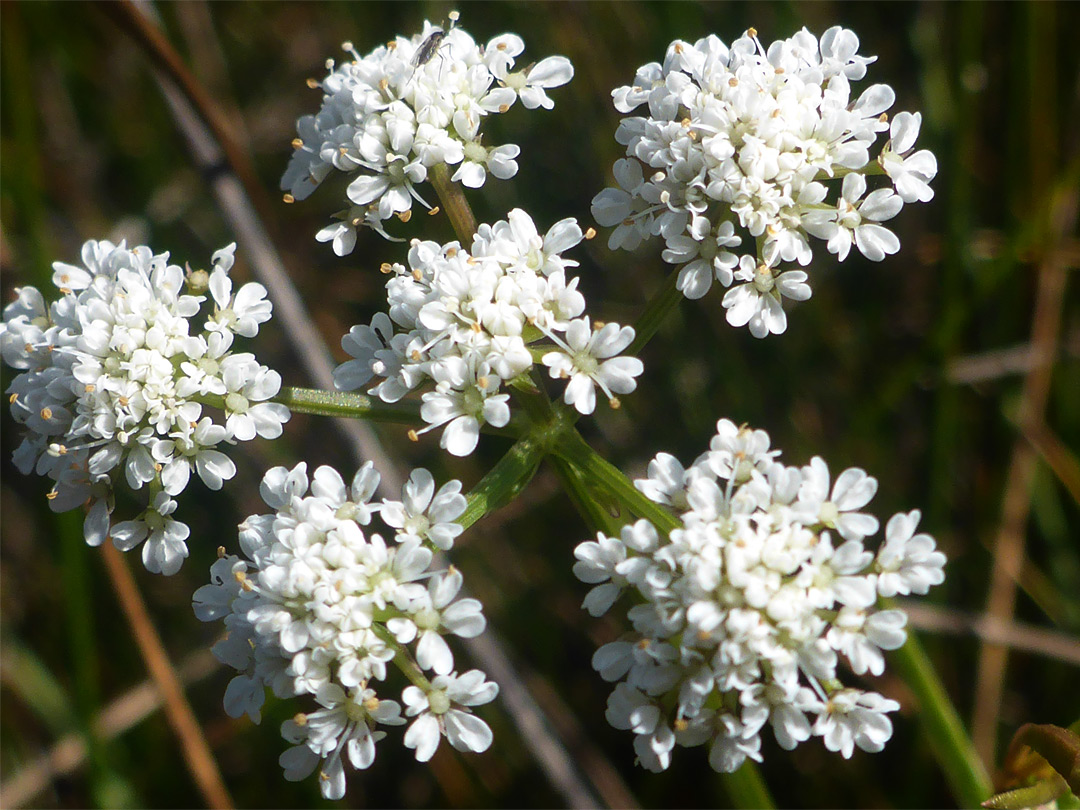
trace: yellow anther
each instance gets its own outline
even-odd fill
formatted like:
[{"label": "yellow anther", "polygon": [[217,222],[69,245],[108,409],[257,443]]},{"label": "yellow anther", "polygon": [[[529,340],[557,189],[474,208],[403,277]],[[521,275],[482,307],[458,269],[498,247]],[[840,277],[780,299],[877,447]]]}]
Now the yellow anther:
[{"label": "yellow anther", "polygon": [[283,196],[283,201],[287,204],[291,204],[295,202],[295,197],[290,193],[285,193]]},{"label": "yellow anther", "polygon": [[53,413],[49,407],[45,407],[41,409],[39,416],[44,420],[49,420],[53,417]]},{"label": "yellow anther", "polygon": [[429,210],[428,213],[429,216],[435,216],[439,214],[441,210],[439,206],[435,206]]},{"label": "yellow anther", "polygon": [[308,78],[306,81],[306,85],[311,89],[319,89],[320,85],[319,81],[313,78]]},{"label": "yellow anther", "polygon": [[585,240],[589,240],[593,239],[598,234],[594,227],[590,227],[585,231],[584,236]]},{"label": "yellow anther", "polygon": [[409,429],[407,433],[408,439],[413,442],[419,442],[419,437],[415,429]]}]

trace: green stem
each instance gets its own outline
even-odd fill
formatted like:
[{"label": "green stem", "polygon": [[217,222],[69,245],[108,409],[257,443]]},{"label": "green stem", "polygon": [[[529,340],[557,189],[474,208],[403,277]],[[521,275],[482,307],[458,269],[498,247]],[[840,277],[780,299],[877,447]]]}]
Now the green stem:
[{"label": "green stem", "polygon": [[283,404],[293,412],[338,417],[362,419],[370,421],[409,424],[423,424],[420,415],[420,403],[414,400],[403,400],[389,404],[375,398],[351,392],[336,392],[285,386],[272,401]]},{"label": "green stem", "polygon": [[681,526],[680,521],[663,507],[645,497],[621,471],[601,457],[580,435],[576,430],[568,430],[552,451],[564,459],[580,472],[584,479],[604,490],[622,505],[626,510],[649,520],[664,535]]},{"label": "green stem", "polygon": [[890,661],[919,701],[919,720],[924,726],[926,734],[954,795],[961,807],[976,808],[993,793],[991,781],[970,739],[931,662],[914,634],[910,634],[904,646],[890,654]]},{"label": "green stem", "polygon": [[592,491],[579,471],[568,462],[554,454],[550,459],[566,493],[577,510],[592,531],[600,531],[609,536],[619,536],[622,522],[608,512],[597,500],[596,494]]},{"label": "green stem", "polygon": [[433,167],[429,174],[429,178],[456,233],[460,242],[466,249],[470,248],[477,230],[477,223],[466,198],[460,187],[451,181],[448,167],[441,163]]},{"label": "green stem", "polygon": [[376,622],[371,625],[371,631],[395,652],[394,663],[410,682],[426,693],[431,689],[431,683],[410,655],[406,647],[400,644],[392,633],[382,624]]},{"label": "green stem", "polygon": [[721,774],[721,781],[734,806],[741,808],[759,808],[763,810],[771,810],[775,804],[757,766],[748,759],[736,772],[727,774]]},{"label": "green stem", "polygon": [[468,504],[464,513],[456,522],[467,529],[487,514],[506,504],[519,494],[531,479],[547,450],[546,442],[534,431],[520,438],[489,472],[484,476],[467,496]]},{"label": "green stem", "polygon": [[663,285],[647,303],[645,309],[634,325],[635,337],[633,341],[623,354],[635,356],[656,333],[665,319],[679,304],[684,298],[683,294],[677,287],[678,272],[670,272],[666,278]]}]

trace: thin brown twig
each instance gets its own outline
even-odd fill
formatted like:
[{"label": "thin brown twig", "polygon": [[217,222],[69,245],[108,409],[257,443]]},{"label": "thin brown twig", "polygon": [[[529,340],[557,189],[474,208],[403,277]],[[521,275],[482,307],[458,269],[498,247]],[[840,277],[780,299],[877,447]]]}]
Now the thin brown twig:
[{"label": "thin brown twig", "polygon": [[1024,436],[1064,487],[1075,503],[1080,504],[1080,462],[1075,455],[1049,426],[1042,424],[1034,426],[1020,426]]},{"label": "thin brown twig", "polygon": [[971,614],[957,610],[924,604],[922,600],[896,600],[908,617],[910,625],[923,631],[958,635],[973,635],[985,642],[1005,646],[1013,650],[1035,654],[1080,667],[1080,638],[1068,634],[1018,622],[1001,620],[982,614]]},{"label": "thin brown twig", "polygon": [[[991,619],[1011,621],[1016,601],[1016,581],[1023,565],[1026,523],[1030,510],[1030,494],[1038,458],[1032,445],[1022,434],[1015,442],[1006,482],[1001,520],[993,547],[993,565],[986,614]],[[1043,424],[1062,319],[1062,305],[1067,278],[1067,266],[1051,248],[1039,266],[1030,344],[1037,361],[1025,379],[1016,420],[1022,431],[1038,433]],[[993,765],[1008,648],[998,643],[984,643],[981,647],[976,678],[973,740],[981,757],[989,768]],[[1073,185],[1061,184],[1053,196],[1049,210],[1052,226],[1051,241],[1058,242],[1074,229],[1077,215],[1077,191]],[[1066,182],[1075,172],[1066,172]]]},{"label": "thin brown twig", "polygon": [[[82,733],[71,733],[62,737],[42,755],[28,763],[0,785],[0,807],[11,808],[26,806],[46,788],[53,779],[72,773],[80,767],[88,756],[88,745]],[[161,691],[152,679],[138,684],[109,703],[92,719],[91,728],[94,735],[101,740],[109,740],[121,735],[158,710],[162,704]],[[184,659],[177,668],[181,682],[186,685],[197,682],[217,670],[218,664],[209,650],[200,650]]]},{"label": "thin brown twig", "polygon": [[[975,385],[1031,372],[1039,359],[1029,344],[1016,346],[967,355],[952,360],[946,365],[945,376],[949,383]],[[1080,358],[1080,329],[1074,329],[1062,343],[1063,355]]]},{"label": "thin brown twig", "polygon": [[182,683],[171,663],[139,591],[137,584],[121,552],[107,542],[102,547],[102,554],[108,575],[141,654],[161,695],[167,719],[181,743],[181,751],[189,769],[208,807],[219,808],[233,808],[233,804],[210,748],[186,699]]}]

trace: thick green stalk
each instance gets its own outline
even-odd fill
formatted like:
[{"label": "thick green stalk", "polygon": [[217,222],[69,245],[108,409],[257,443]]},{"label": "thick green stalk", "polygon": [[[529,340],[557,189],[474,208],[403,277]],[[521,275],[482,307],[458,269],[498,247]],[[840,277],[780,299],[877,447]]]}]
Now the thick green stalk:
[{"label": "thick green stalk", "polygon": [[406,424],[421,424],[420,403],[414,400],[401,400],[395,403],[385,403],[376,398],[351,392],[328,391],[285,386],[272,401],[283,404],[293,412],[338,417],[362,419],[370,421]]},{"label": "thick green stalk", "polygon": [[679,304],[683,299],[683,293],[676,287],[678,275],[677,271],[668,274],[662,286],[647,303],[645,308],[641,315],[634,324],[635,338],[624,353],[630,356],[636,356],[639,352],[657,332],[665,319]]},{"label": "thick green stalk", "polygon": [[625,510],[649,520],[660,531],[665,534],[680,526],[678,519],[666,509],[645,497],[621,471],[604,459],[575,431],[565,431],[562,438],[553,448],[552,452],[569,462],[581,473],[586,482],[605,491],[619,502]]},{"label": "thick green stalk", "polygon": [[890,654],[890,661],[919,701],[919,719],[959,806],[970,808],[976,808],[993,793],[991,781],[970,739],[931,662],[914,634],[910,634],[904,646]]},{"label": "thick green stalk", "polygon": [[771,810],[775,804],[757,766],[751,761],[747,760],[736,772],[728,774],[721,774],[721,781],[734,806],[740,808],[759,808],[763,810]]},{"label": "thick green stalk", "polygon": [[519,439],[502,458],[481,480],[467,496],[468,504],[464,513],[457,521],[463,528],[468,528],[487,514],[506,504],[519,494],[529,482],[547,451],[546,443],[535,430]]},{"label": "thick green stalk", "polygon": [[477,222],[460,187],[451,181],[448,167],[441,163],[433,167],[429,175],[430,180],[454,229],[459,241],[466,249],[470,248],[477,230]]},{"label": "thick green stalk", "polygon": [[610,536],[618,536],[623,522],[606,510],[598,501],[596,495],[588,485],[579,470],[557,455],[552,455],[551,461],[566,493],[577,510],[592,531],[601,531]]}]

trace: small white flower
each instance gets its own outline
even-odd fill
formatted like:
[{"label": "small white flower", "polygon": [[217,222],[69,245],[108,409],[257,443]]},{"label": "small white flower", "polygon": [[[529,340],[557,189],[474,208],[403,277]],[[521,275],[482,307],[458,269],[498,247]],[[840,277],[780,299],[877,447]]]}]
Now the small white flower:
[{"label": "small white flower", "polygon": [[452,747],[460,751],[484,752],[493,741],[490,727],[467,709],[492,701],[499,691],[495,683],[486,681],[484,673],[478,670],[471,670],[459,676],[455,673],[440,675],[433,679],[427,693],[414,686],[407,687],[401,695],[408,716],[416,717],[406,733],[404,740],[406,747],[414,749],[417,761],[424,762],[430,760],[439,744],[440,736],[445,736]]},{"label": "small white flower", "polygon": [[897,253],[901,245],[895,234],[877,223],[891,219],[902,209],[903,200],[890,189],[879,189],[873,192],[864,200],[860,200],[866,189],[866,182],[862,175],[850,174],[844,178],[842,198],[838,201],[835,217],[831,219],[804,217],[804,225],[809,233],[828,241],[828,250],[836,255],[840,261],[845,260],[852,244],[856,244],[861,253],[872,261],[882,261],[885,256]]},{"label": "small white flower", "polygon": [[473,452],[478,442],[481,423],[503,428],[511,418],[508,403],[509,395],[496,393],[502,382],[498,375],[491,372],[487,362],[471,370],[462,358],[450,357],[432,369],[437,382],[436,391],[424,394],[421,416],[432,427],[447,425],[439,444],[453,455],[466,456]]},{"label": "small white flower", "polygon": [[856,746],[865,751],[872,752],[880,751],[892,734],[892,723],[885,713],[899,710],[899,704],[878,694],[851,689],[843,689],[831,695],[823,713],[819,716],[814,728],[814,734],[822,736],[828,750],[840,752],[845,759],[850,758]]},{"label": "small white flower", "polygon": [[925,533],[914,534],[921,515],[917,509],[909,513],[899,513],[893,516],[886,525],[884,542],[878,553],[874,569],[878,571],[877,586],[878,592],[885,597],[913,594],[926,594],[931,586],[941,584],[944,580],[945,555],[936,549],[934,539]]},{"label": "small white flower", "polygon": [[403,501],[384,501],[380,515],[386,524],[399,530],[396,538],[399,543],[428,540],[441,550],[449,550],[462,530],[461,526],[454,522],[466,509],[467,501],[461,493],[460,481],[449,481],[436,492],[433,478],[427,470],[420,468],[412,472],[403,489],[402,495]]},{"label": "small white flower", "polygon": [[374,763],[376,743],[386,736],[385,732],[372,730],[375,724],[394,725],[404,724],[399,703],[392,700],[379,700],[372,689],[354,689],[348,694],[335,684],[327,684],[314,696],[324,709],[288,720],[282,725],[281,733],[286,740],[298,744],[280,755],[279,762],[288,781],[298,781],[307,777],[321,761],[320,789],[324,798],[335,800],[343,798],[346,785],[343,761],[346,757],[353,768],[362,771]]},{"label": "small white flower", "polygon": [[912,151],[921,126],[921,113],[901,112],[893,118],[890,128],[890,140],[880,158],[882,167],[895,184],[897,193],[905,203],[926,202],[933,198],[933,191],[928,184],[937,174],[937,160],[930,150]]},{"label": "small white flower", "polygon": [[176,573],[189,553],[185,541],[191,532],[188,526],[169,517],[176,509],[177,503],[164,492],[156,495],[148,508],[138,520],[120,522],[113,527],[111,535],[115,546],[121,551],[129,551],[143,542],[142,561],[149,572],[169,575]]},{"label": "small white flower", "polygon": [[845,540],[858,540],[874,534],[878,530],[879,522],[875,517],[856,511],[870,502],[877,490],[877,480],[856,467],[845,470],[838,478],[829,494],[829,472],[826,462],[819,457],[814,457],[809,464],[803,468],[803,478],[799,493],[798,509],[801,517],[808,523],[820,522],[826,527],[835,529]]},{"label": "small white flower", "polygon": [[637,386],[635,378],[643,372],[643,364],[637,358],[617,356],[631,344],[635,334],[632,327],[621,327],[613,322],[593,331],[587,316],[570,322],[566,335],[566,342],[562,351],[548,352],[541,360],[549,368],[552,379],[569,379],[564,395],[565,404],[572,405],[582,414],[591,414],[595,408],[595,386],[599,387],[610,400],[617,394],[631,393]]},{"label": "small white flower", "polygon": [[802,271],[789,271],[777,273],[767,264],[758,265],[752,257],[744,256],[740,259],[739,270],[733,275],[736,280],[746,282],[729,290],[724,296],[723,305],[727,311],[726,319],[733,326],[748,325],[753,337],[763,338],[768,334],[780,334],[786,331],[787,319],[781,301],[783,296],[797,301],[808,300],[811,294],[810,287],[806,282],[807,274]]}]

